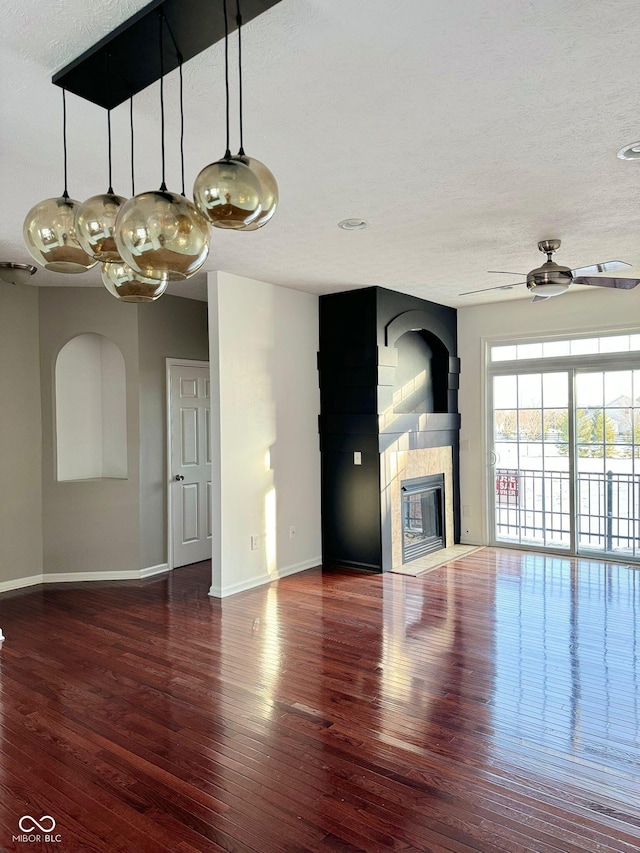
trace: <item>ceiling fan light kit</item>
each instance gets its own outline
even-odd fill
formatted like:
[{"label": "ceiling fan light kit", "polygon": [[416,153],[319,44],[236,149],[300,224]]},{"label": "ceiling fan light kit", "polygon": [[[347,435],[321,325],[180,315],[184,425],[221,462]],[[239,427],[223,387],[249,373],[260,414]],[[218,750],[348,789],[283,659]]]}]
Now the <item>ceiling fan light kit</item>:
[{"label": "ceiling fan light kit", "polygon": [[[103,285],[120,301],[152,302],[165,292],[169,281],[184,281],[202,268],[210,248],[210,225],[223,229],[255,231],[273,218],[279,199],[277,181],[267,166],[244,152],[243,141],[242,68],[241,41],[242,17],[238,0],[235,20],[238,31],[238,69],[240,148],[237,155],[230,156],[229,62],[228,57],[229,26],[227,0],[221,0],[224,19],[226,111],[226,149],[224,157],[201,170],[194,185],[194,202],[184,196],[184,120],[182,74],[183,54],[175,37],[183,34],[189,59],[219,39],[218,18],[202,0],[156,0],[52,78],[63,90],[64,193],[58,198],[47,199],[31,208],[24,221],[24,242],[35,261],[50,270],[63,273],[82,273],[101,263]],[[114,193],[111,184],[111,108],[124,100],[156,80],[160,80],[160,109],[162,169],[161,188],[134,195],[128,200]],[[109,186],[106,193],[94,195],[82,203],[68,197],[67,183],[66,82],[79,94],[107,109],[109,164]],[[180,100],[182,193],[168,191],[165,181],[165,129],[164,94],[165,56],[169,65],[180,70]],[[159,27],[158,66],[148,60],[148,50],[135,51],[134,44],[147,45],[153,24]],[[87,89],[85,72],[102,75],[106,66],[107,86],[96,93]],[[252,0],[250,18],[273,6],[280,0]],[[175,55],[166,50],[163,42],[165,25],[172,38]],[[114,55],[119,73],[111,79],[110,66]],[[167,14],[175,18],[175,31],[170,25]],[[141,54],[147,58],[142,63],[135,61]],[[184,15],[192,16],[186,27]],[[133,147],[133,113],[131,129]]]},{"label": "ceiling fan light kit", "polygon": [[[631,267],[628,263],[615,260],[573,269],[557,264],[551,257],[560,248],[561,242],[558,238],[538,242],[538,249],[547,256],[547,261],[539,267],[532,270],[526,275],[526,281],[471,291],[460,294],[461,296],[490,291],[509,289],[524,284],[533,295],[532,302],[539,302],[565,293],[574,283],[595,286],[630,290],[640,284],[640,279],[624,279],[604,277],[596,277],[596,274]],[[518,275],[515,273],[491,270],[490,274],[501,274]]]}]

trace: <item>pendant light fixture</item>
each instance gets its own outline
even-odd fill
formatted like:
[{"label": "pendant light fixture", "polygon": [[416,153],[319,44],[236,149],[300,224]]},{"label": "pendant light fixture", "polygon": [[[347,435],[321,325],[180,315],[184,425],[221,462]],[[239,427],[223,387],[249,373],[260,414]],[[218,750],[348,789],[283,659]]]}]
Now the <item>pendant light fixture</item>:
[{"label": "pendant light fixture", "polygon": [[[168,280],[160,280],[146,279],[136,272],[121,259],[118,261],[105,262],[101,266],[101,275],[104,286],[111,295],[123,302],[140,303],[147,303],[155,301],[167,290]],[[131,152],[131,185],[132,197],[135,196],[135,178],[133,102],[133,95],[130,99],[130,130]]]},{"label": "pendant light fixture", "polygon": [[193,191],[194,200],[198,208],[216,228],[239,230],[243,229],[258,218],[262,210],[262,190],[258,178],[243,160],[231,157],[230,149],[228,34],[227,0],[223,0],[225,35],[225,81],[226,103],[226,150],[223,158],[205,167],[196,178]]},{"label": "pendant light fixture", "polygon": [[[106,193],[93,196],[81,204],[76,213],[75,225],[78,239],[83,249],[91,256],[101,262],[121,261],[115,242],[114,234],[116,217],[126,199],[114,193],[112,185],[112,155],[111,110],[107,109],[108,148],[108,188]],[[107,77],[110,82],[110,55],[107,55]]]},{"label": "pendant light fixture", "polygon": [[238,71],[240,148],[236,159],[248,166],[258,179],[260,184],[262,197],[261,204],[261,211],[255,219],[244,226],[242,230],[251,231],[261,228],[271,219],[275,212],[279,198],[278,186],[275,177],[265,164],[255,158],[247,156],[244,150],[243,139],[243,99],[242,76],[242,18],[240,6],[240,0],[237,0],[237,11],[236,20],[238,32]]},{"label": "pendant light fixture", "polygon": [[199,270],[207,258],[210,241],[210,233],[207,221],[191,201],[182,195],[168,191],[165,182],[164,64],[163,49],[164,16],[161,11],[159,15],[160,37],[160,96],[161,118],[162,181],[159,190],[146,192],[129,199],[121,208],[117,218],[115,236],[117,249],[123,261],[135,272],[146,278],[161,281],[183,281]]},{"label": "pendant light fixture", "polygon": [[80,202],[70,198],[67,189],[67,149],[66,126],[66,92],[63,88],[63,140],[64,186],[63,194],[57,198],[49,198],[38,203],[28,213],[23,224],[23,234],[26,247],[33,258],[46,269],[56,272],[67,273],[84,273],[99,262],[85,251],[78,240],[75,229],[75,218]]}]

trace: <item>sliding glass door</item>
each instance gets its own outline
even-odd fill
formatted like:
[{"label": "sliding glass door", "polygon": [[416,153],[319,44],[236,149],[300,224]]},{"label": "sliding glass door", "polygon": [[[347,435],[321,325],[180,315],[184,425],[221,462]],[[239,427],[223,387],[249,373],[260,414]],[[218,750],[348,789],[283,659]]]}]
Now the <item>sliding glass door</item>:
[{"label": "sliding glass door", "polygon": [[496,544],[512,544],[592,556],[608,555],[631,560],[640,558],[640,370],[618,367],[603,369],[571,367],[564,370],[536,371],[531,364],[524,369],[491,376],[492,403],[491,434],[492,464],[491,480],[494,540]]},{"label": "sliding glass door", "polygon": [[572,498],[570,485],[569,374],[565,372],[523,373],[493,377],[494,524],[496,542],[562,549],[570,549],[571,545]]},{"label": "sliding glass door", "polygon": [[575,462],[577,489],[577,548],[580,553],[604,553],[625,558],[638,556],[640,477],[640,371],[634,370],[589,371],[576,372],[575,416],[576,444]]}]

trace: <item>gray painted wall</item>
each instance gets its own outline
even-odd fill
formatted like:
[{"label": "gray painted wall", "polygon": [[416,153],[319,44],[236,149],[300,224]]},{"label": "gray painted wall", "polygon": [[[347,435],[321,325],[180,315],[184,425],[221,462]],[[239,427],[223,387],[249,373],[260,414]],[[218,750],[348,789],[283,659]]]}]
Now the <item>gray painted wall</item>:
[{"label": "gray painted wall", "polygon": [[139,306],[138,313],[140,402],[140,568],[158,565],[167,562],[166,543],[166,486],[167,482],[166,459],[166,358],[181,358],[208,361],[209,353],[206,303],[174,296],[164,296],[153,304]]},{"label": "gray painted wall", "polygon": [[0,582],[38,575],[42,572],[41,426],[38,344],[38,290],[27,286],[16,286],[0,283],[0,396],[2,403],[0,410],[0,463],[4,484],[0,497]]},{"label": "gray painted wall", "polygon": [[[103,289],[78,287],[48,287],[39,289],[40,305],[40,346],[42,426],[43,564],[44,573],[130,571],[139,569],[139,426],[138,331],[137,306],[119,303]],[[60,349],[70,338],[86,332],[104,335],[118,345],[125,359],[127,394],[128,479],[57,482],[55,478],[55,445],[54,376],[55,360]]]}]

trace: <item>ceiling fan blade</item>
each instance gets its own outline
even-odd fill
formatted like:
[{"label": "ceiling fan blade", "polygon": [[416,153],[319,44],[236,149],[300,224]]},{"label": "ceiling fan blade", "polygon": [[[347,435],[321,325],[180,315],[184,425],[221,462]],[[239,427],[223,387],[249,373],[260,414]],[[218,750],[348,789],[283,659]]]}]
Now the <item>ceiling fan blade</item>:
[{"label": "ceiling fan blade", "polygon": [[468,295],[484,292],[496,290],[509,290],[514,287],[526,284],[526,280],[525,282],[519,282],[512,284],[498,286],[470,291],[459,294],[459,296]]},{"label": "ceiling fan blade", "polygon": [[625,262],[615,260],[589,266],[573,269],[572,272],[573,276],[581,276],[594,275],[597,273],[608,272],[612,272],[616,270],[630,267],[632,265]]},{"label": "ceiling fan blade", "polygon": [[493,274],[504,274],[520,276],[525,276],[527,275],[526,271],[525,273],[516,272],[498,271],[491,270],[486,272]]},{"label": "ceiling fan blade", "polygon": [[603,277],[580,276],[572,280],[574,284],[588,285],[612,288],[627,290],[635,288],[640,283],[640,279],[613,278]]}]

